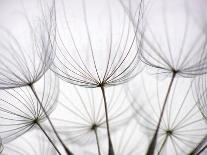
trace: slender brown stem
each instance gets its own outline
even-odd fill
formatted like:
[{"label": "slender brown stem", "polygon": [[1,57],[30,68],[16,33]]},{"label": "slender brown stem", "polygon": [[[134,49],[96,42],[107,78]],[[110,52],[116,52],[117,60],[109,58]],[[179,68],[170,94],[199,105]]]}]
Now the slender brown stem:
[{"label": "slender brown stem", "polygon": [[53,146],[59,155],[61,155],[60,151],[58,149],[52,140],[46,132],[38,122],[36,122],[37,125],[45,135]]},{"label": "slender brown stem", "polygon": [[33,84],[29,85],[38,102],[44,113],[46,117],[49,122],[49,123],[53,130],[56,136],[63,147],[65,151],[67,154],[68,155],[73,155],[73,153],[69,150],[60,137],[54,126],[47,113],[45,109],[42,104],[42,103],[39,98],[37,94],[33,85],[31,85]]},{"label": "slender brown stem", "polygon": [[98,129],[94,128],[94,132],[96,137],[97,146],[98,150],[98,155],[101,155],[100,147],[98,135],[97,130]]},{"label": "slender brown stem", "polygon": [[106,99],[105,90],[104,86],[100,86],[102,93],[104,101],[105,110],[106,122],[107,129],[108,141],[109,146],[108,155],[114,155],[114,152],[112,143],[110,133],[109,125],[108,116],[107,103]]},{"label": "slender brown stem", "polygon": [[165,109],[168,98],[169,95],[172,87],[173,82],[175,78],[177,72],[173,71],[170,83],[165,97],[164,103],[162,107],[159,119],[156,130],[154,134],[150,144],[148,148],[147,153],[146,155],[154,155],[154,151],[156,146],[157,137],[160,126],[162,119]]}]

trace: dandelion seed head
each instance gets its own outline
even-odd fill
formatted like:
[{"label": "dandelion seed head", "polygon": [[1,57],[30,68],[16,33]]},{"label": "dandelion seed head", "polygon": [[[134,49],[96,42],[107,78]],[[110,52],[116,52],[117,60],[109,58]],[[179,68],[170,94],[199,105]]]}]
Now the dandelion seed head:
[{"label": "dandelion seed head", "polygon": [[[24,87],[11,89],[1,90],[0,93],[0,127],[1,125],[0,131],[0,135],[5,143],[9,142],[15,139],[28,131],[34,127],[38,123],[43,123],[46,117],[45,114],[39,104],[40,104],[29,86]],[[54,73],[49,70],[43,77],[43,78],[34,85],[34,87],[39,98],[48,115],[53,111],[55,107],[59,89],[58,88],[58,81]]]},{"label": "dandelion seed head", "polygon": [[[197,103],[193,96],[192,91],[192,80],[188,79],[176,78],[170,94],[169,95],[166,106],[160,126],[157,138],[157,144],[155,150],[155,152],[163,154],[173,154],[189,154],[192,149],[196,147],[205,136],[207,127],[205,122],[202,116],[197,107]],[[156,80],[148,74],[143,72],[142,76],[134,80],[129,86],[128,93],[134,109],[137,115],[136,119],[138,124],[142,127],[142,131],[148,136],[150,140],[154,133],[156,129],[164,97],[166,90],[166,86],[170,79],[158,80],[158,74]]]},{"label": "dandelion seed head", "polygon": [[[63,81],[63,85],[60,84],[60,88],[65,90],[64,92],[60,92],[57,108],[52,115],[52,119],[58,131],[63,137],[64,140],[70,143],[74,143],[82,146],[92,144],[95,142],[95,131],[102,140],[106,135],[106,125],[104,105],[102,96],[101,92],[98,88],[90,89],[84,89],[80,87],[69,85],[65,85]],[[106,94],[108,95],[108,116],[110,125],[110,129],[112,133],[117,131],[119,127],[124,126],[132,117],[132,110],[130,104],[126,98],[125,93],[123,87],[118,87],[116,88],[107,88]]]},{"label": "dandelion seed head", "polygon": [[[57,75],[64,80],[70,83],[87,87],[99,87],[103,85],[110,86],[126,82],[140,72],[139,66],[139,51],[141,44],[139,40],[136,36],[137,27],[136,30],[119,3],[115,1],[98,1],[91,0],[87,1],[73,1],[69,2],[63,1],[63,3],[56,6],[62,8],[57,13],[57,46],[56,57],[53,65],[57,68]],[[138,9],[137,14],[140,14],[141,19],[141,14]],[[69,6],[73,5],[73,7]]]},{"label": "dandelion seed head", "polygon": [[[0,89],[20,87],[27,85],[31,83],[34,83],[39,80],[50,67],[53,61],[55,54],[55,48],[54,44],[55,34],[55,26],[53,22],[54,18],[54,14],[51,10],[46,12],[40,11],[43,17],[41,18],[36,17],[36,20],[30,20],[26,13],[27,12],[18,12],[14,9],[12,13],[9,12],[9,18],[8,16],[9,21],[14,18],[18,19],[19,23],[17,23],[16,32],[13,28],[5,26],[0,23],[0,33],[1,37],[0,42],[0,52],[1,50],[0,59]],[[20,24],[22,29],[17,28]],[[16,11],[16,15],[14,12]],[[21,9],[24,10],[24,8]]]},{"label": "dandelion seed head", "polygon": [[[173,2],[167,1],[162,3],[161,2],[162,6],[157,8],[152,11],[148,18],[144,33],[142,50],[141,55],[142,61],[150,67],[148,67],[152,72],[154,67],[159,70],[159,74],[164,75],[168,75],[172,73],[172,71],[180,71],[176,74],[182,77],[194,77],[206,73],[206,67],[207,63],[206,58],[206,34],[204,29],[201,25],[197,23],[195,18],[190,14],[190,10],[186,7],[186,3],[182,1],[178,2],[179,1]],[[158,71],[154,69],[154,73]]]}]

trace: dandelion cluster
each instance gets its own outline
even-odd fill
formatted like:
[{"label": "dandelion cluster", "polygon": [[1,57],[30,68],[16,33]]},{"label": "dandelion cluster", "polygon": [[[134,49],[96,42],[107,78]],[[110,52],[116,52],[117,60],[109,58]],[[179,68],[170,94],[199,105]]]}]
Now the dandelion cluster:
[{"label": "dandelion cluster", "polygon": [[203,6],[207,4],[204,0],[158,0],[154,1],[148,0],[35,0],[28,1],[21,0],[12,1],[2,1],[0,7],[1,12],[0,19],[0,155],[7,155],[195,155],[206,154],[207,150],[207,50],[206,12]]}]

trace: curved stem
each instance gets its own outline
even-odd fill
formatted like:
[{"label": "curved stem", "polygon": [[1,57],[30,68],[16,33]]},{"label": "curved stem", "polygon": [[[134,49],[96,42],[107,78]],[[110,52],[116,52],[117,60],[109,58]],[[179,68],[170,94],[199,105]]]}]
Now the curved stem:
[{"label": "curved stem", "polygon": [[154,151],[156,146],[157,137],[160,126],[162,119],[165,109],[168,98],[169,95],[172,87],[172,85],[176,75],[176,72],[173,72],[172,75],[170,83],[165,97],[164,103],[162,107],[159,119],[156,130],[154,134],[150,144],[148,148],[147,153],[146,155],[154,155]]},{"label": "curved stem", "polygon": [[98,135],[97,130],[95,127],[94,131],[96,138],[97,145],[98,151],[98,155],[101,155],[100,147]]},{"label": "curved stem", "polygon": [[106,99],[105,90],[104,86],[100,86],[102,93],[104,101],[105,110],[106,122],[107,129],[108,141],[109,146],[108,155],[114,155],[114,152],[112,143],[110,135],[109,123],[108,118],[107,102]]},{"label": "curved stem", "polygon": [[45,109],[42,104],[42,103],[39,98],[37,94],[33,85],[29,85],[38,102],[44,113],[46,117],[49,122],[49,123],[53,130],[56,136],[63,147],[65,151],[67,154],[68,155],[73,155],[73,154],[66,146],[60,137],[55,128],[48,115]]},{"label": "curved stem", "polygon": [[46,132],[38,122],[36,122],[36,123],[41,130],[45,135],[53,146],[59,155],[61,155],[60,151],[58,149],[52,140]]}]

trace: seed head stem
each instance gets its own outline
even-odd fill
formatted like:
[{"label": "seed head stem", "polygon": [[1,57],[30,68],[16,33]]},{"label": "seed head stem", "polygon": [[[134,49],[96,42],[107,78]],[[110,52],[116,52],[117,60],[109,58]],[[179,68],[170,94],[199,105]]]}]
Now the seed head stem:
[{"label": "seed head stem", "polygon": [[61,155],[60,151],[58,149],[52,140],[43,128],[37,121],[36,123],[37,125],[45,135],[53,146],[55,150],[56,150],[59,155]]},{"label": "seed head stem", "polygon": [[97,130],[97,128],[94,128],[94,132],[96,137],[97,146],[98,150],[98,155],[101,155],[100,147],[98,135]]},{"label": "seed head stem", "polygon": [[73,155],[73,153],[69,150],[60,137],[54,126],[47,113],[45,109],[42,104],[42,103],[39,98],[37,94],[33,85],[32,83],[31,85],[29,85],[38,102],[44,113],[46,117],[49,122],[49,123],[51,126],[56,136],[63,147],[65,151],[67,154],[68,155]]},{"label": "seed head stem", "polygon": [[175,78],[177,72],[175,71],[173,71],[172,74],[171,80],[166,94],[163,106],[162,107],[162,108],[159,119],[156,130],[150,144],[148,148],[147,153],[146,155],[154,155],[154,151],[156,146],[157,137],[159,130],[162,119],[165,109],[169,95],[173,84],[173,82]]},{"label": "seed head stem", "polygon": [[107,103],[106,99],[105,90],[104,86],[100,86],[102,93],[104,101],[105,110],[106,120],[107,132],[108,138],[108,142],[109,146],[108,155],[114,155],[114,152],[112,143],[110,135],[109,123],[108,118],[108,114]]},{"label": "seed head stem", "polygon": [[[191,151],[191,153],[189,153],[189,155],[198,155],[201,154],[207,148],[207,145],[205,145],[207,140],[207,135],[200,141],[200,143],[196,146],[196,148],[193,149],[193,151]],[[203,149],[201,149],[203,147]],[[205,145],[205,146],[204,145]],[[203,146],[204,146],[204,147]],[[200,150],[200,151],[199,151]]]},{"label": "seed head stem", "polygon": [[164,147],[168,139],[169,135],[166,135],[164,140],[159,150],[158,155],[160,155],[162,150]]}]

